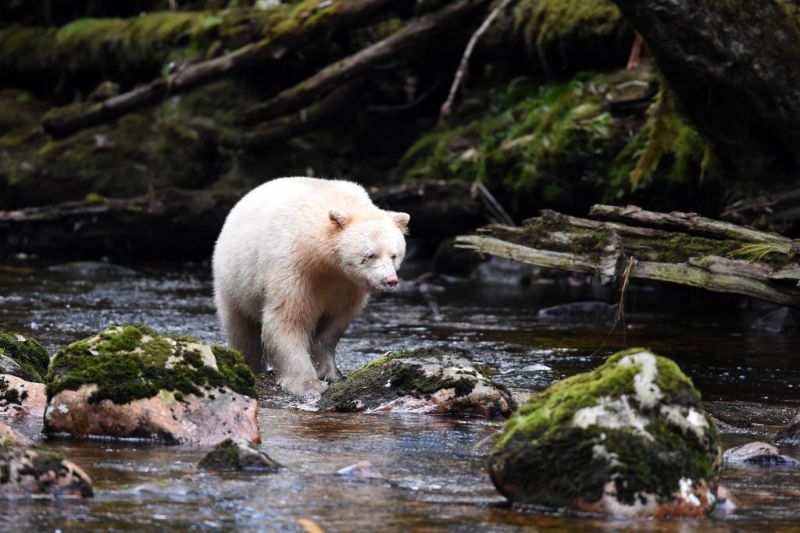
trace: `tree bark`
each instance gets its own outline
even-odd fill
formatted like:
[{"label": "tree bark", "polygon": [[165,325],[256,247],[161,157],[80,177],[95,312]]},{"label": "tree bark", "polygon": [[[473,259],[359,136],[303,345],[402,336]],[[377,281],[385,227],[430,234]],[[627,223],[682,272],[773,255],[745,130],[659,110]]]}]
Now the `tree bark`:
[{"label": "tree bark", "polygon": [[786,5],[774,0],[737,0],[722,2],[715,0],[613,0],[638,32],[642,35],[669,85],[676,92],[685,115],[712,141],[728,175],[750,181],[782,183],[796,176],[800,168],[800,79],[800,33],[797,20]]},{"label": "tree bark", "polygon": [[407,4],[406,0],[340,0],[326,5],[312,16],[307,16],[295,24],[278,25],[275,34],[258,42],[250,44],[216,58],[190,65],[176,72],[99,103],[79,106],[77,110],[69,108],[48,115],[43,122],[44,130],[55,137],[62,137],[114,119],[158,102],[169,96],[185,92],[261,61],[281,59],[287,51],[318,39],[338,27],[358,25],[384,16],[389,8]]},{"label": "tree bark", "polygon": [[487,0],[459,0],[449,4],[440,10],[408,23],[401,29],[387,38],[355,54],[330,65],[315,75],[284,91],[265,103],[253,107],[243,114],[240,122],[252,124],[297,110],[338,85],[354,78],[377,65],[402,54],[413,48],[418,47],[428,39],[444,30],[448,29],[472,11],[485,4]]},{"label": "tree bark", "polygon": [[546,210],[541,217],[528,220],[523,227],[490,226],[483,231],[489,235],[460,236],[456,240],[456,246],[545,267],[592,274],[613,279],[620,278],[631,257],[633,261],[630,277],[676,283],[719,292],[735,293],[800,308],[800,243],[773,234],[763,233],[686,213],[654,213],[631,207],[622,209],[608,206],[594,206],[591,214],[622,220],[626,223],[572,217]]}]

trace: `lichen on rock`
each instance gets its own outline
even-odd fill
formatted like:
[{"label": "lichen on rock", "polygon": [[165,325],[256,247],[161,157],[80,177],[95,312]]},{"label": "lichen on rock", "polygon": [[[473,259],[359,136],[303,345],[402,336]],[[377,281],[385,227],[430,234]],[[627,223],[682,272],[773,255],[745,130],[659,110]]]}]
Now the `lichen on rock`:
[{"label": "lichen on rock", "polygon": [[489,457],[489,472],[498,490],[515,503],[559,507],[619,516],[703,516],[713,509],[721,455],[716,428],[703,409],[699,393],[674,362],[640,347],[614,354],[595,371],[573,376],[536,395],[511,417]]},{"label": "lichen on rock", "polygon": [[415,350],[384,354],[363,367],[352,372],[342,381],[333,383],[322,395],[318,403],[319,409],[349,412],[356,411],[382,412],[395,411],[446,414],[465,414],[492,417],[506,417],[515,407],[510,394],[504,387],[490,380],[465,356],[440,350],[423,348]]},{"label": "lichen on rock", "polygon": [[281,465],[272,459],[264,452],[255,447],[252,443],[242,439],[233,439],[229,438],[220,443],[198,463],[198,468],[207,470],[224,471],[233,471],[248,470],[266,472],[275,472],[279,470]]},{"label": "lichen on rock", "polygon": [[205,345],[189,337],[173,337],[161,335],[143,325],[110,326],[96,335],[73,343],[61,349],[54,358],[47,377],[48,407],[45,416],[45,432],[85,436],[135,437],[178,443],[212,444],[228,437],[243,437],[258,442],[260,438],[255,417],[257,405],[254,376],[239,353],[222,347]]}]

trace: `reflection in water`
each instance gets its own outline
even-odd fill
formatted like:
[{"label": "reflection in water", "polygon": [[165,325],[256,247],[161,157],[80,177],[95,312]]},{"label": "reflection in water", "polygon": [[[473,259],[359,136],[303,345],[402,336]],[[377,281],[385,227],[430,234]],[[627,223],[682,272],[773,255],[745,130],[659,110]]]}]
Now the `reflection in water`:
[{"label": "reflection in water", "polygon": [[[0,502],[0,530],[138,530],[300,530],[297,519],[309,518],[329,531],[378,530],[455,531],[564,530],[618,530],[644,525],[521,511],[506,506],[484,473],[483,460],[499,422],[414,415],[327,414],[300,410],[285,396],[264,397],[259,417],[264,450],[287,467],[275,475],[218,474],[198,473],[194,466],[205,450],[114,442],[48,441],[91,473],[98,496],[85,502]],[[798,408],[796,389],[800,384],[800,359],[794,339],[752,333],[735,309],[724,312],[685,305],[647,309],[645,290],[629,299],[625,334],[608,332],[608,325],[541,320],[536,311],[555,303],[592,298],[587,289],[546,286],[525,288],[456,282],[436,296],[438,310],[418,294],[375,297],[340,343],[338,361],[348,371],[385,351],[420,346],[438,346],[464,351],[498,371],[494,378],[517,390],[539,390],[565,376],[596,367],[607,355],[624,346],[645,345],[676,360],[694,380],[708,401],[709,411],[722,422],[725,447],[767,437]],[[166,272],[155,270],[136,275],[107,269],[50,271],[0,268],[0,323],[35,336],[51,350],[113,323],[140,322],[166,332],[192,335],[215,344],[223,341],[214,315],[208,271],[200,266]],[[725,470],[723,481],[739,500],[740,508],[702,523],[702,530],[728,530],[800,523],[800,471],[787,468]],[[361,460],[369,460],[385,479],[360,480],[334,475],[338,469]],[[700,522],[646,522],[648,531],[699,529]],[[30,422],[20,428],[36,438],[38,425]],[[783,448],[786,454],[800,456],[797,449]]]}]

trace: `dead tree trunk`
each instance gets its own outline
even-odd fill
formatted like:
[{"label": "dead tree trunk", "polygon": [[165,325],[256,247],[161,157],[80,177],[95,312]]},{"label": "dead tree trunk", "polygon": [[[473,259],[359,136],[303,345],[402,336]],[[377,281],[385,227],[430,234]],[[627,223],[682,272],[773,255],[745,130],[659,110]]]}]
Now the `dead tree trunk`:
[{"label": "dead tree trunk", "polygon": [[800,71],[800,32],[796,16],[786,4],[775,0],[738,0],[723,2],[712,0],[613,0],[633,26],[644,38],[666,80],[678,96],[683,111],[713,143],[728,175],[761,183],[785,183],[800,171]]},{"label": "dead tree trunk", "polygon": [[794,307],[800,307],[800,243],[774,234],[764,233],[687,213],[659,213],[644,211],[635,207],[594,206],[591,211],[592,219],[577,218],[545,210],[541,217],[528,220],[522,227],[490,226],[480,235],[457,237],[456,244],[460,247],[545,267],[593,274],[609,279],[619,278],[632,258],[631,277],[676,283],[714,291],[740,294]]}]

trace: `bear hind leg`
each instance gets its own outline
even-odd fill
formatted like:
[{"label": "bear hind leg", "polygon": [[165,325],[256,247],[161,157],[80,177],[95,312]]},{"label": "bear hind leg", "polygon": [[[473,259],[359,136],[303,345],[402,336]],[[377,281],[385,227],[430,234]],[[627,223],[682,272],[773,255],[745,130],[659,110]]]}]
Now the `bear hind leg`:
[{"label": "bear hind leg", "polygon": [[242,353],[247,365],[256,372],[264,371],[264,362],[261,338],[261,324],[251,318],[244,313],[232,302],[225,300],[218,302],[218,311],[227,338],[230,346]]}]

